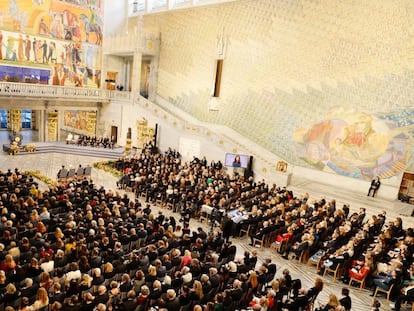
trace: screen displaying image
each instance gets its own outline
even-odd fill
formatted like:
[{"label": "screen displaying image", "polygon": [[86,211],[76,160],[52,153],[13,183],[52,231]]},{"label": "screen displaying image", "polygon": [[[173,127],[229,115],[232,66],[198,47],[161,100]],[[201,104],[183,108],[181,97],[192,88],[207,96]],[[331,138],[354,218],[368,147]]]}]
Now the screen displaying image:
[{"label": "screen displaying image", "polygon": [[225,158],[225,166],[240,168],[246,168],[248,167],[249,157],[248,155],[236,154],[230,153],[226,153]]}]

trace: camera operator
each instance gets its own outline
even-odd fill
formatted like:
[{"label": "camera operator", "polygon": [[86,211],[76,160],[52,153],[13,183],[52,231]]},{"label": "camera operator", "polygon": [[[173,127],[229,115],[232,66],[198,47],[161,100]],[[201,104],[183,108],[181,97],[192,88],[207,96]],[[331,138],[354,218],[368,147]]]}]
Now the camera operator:
[{"label": "camera operator", "polygon": [[180,222],[182,222],[184,228],[188,228],[189,226],[191,216],[193,212],[192,207],[191,209],[191,204],[187,203],[188,204],[183,205],[180,212],[181,218],[180,217]]}]

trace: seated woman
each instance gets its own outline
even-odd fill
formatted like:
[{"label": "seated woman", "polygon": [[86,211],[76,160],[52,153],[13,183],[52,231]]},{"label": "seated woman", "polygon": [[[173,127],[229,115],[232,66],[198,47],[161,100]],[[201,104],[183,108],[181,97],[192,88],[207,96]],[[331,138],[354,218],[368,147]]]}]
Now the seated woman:
[{"label": "seated woman", "polygon": [[325,306],[320,309],[320,311],[327,311],[336,310],[336,308],[340,306],[339,300],[335,294],[331,293],[329,296],[328,302]]},{"label": "seated woman", "polygon": [[281,252],[283,251],[282,247],[286,246],[293,235],[293,228],[291,227],[289,227],[285,233],[278,234],[275,241],[272,244],[272,246],[277,247],[279,247],[279,252]]},{"label": "seated woman", "polygon": [[374,270],[374,259],[372,253],[368,251],[363,258],[361,258],[352,261],[351,266],[348,272],[348,277],[345,277],[343,281],[344,283],[348,283],[350,278],[353,278],[360,281],[369,275],[370,272]]}]

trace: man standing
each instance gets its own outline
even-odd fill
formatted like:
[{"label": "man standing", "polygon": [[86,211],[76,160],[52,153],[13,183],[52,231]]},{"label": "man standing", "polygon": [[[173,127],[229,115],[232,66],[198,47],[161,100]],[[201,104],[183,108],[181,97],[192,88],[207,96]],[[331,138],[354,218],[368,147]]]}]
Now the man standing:
[{"label": "man standing", "polygon": [[36,48],[37,50],[37,42],[36,38],[34,38],[32,44],[34,56],[34,62],[35,62],[39,61],[37,59]]},{"label": "man standing", "polygon": [[30,59],[31,45],[31,41],[29,36],[27,34],[26,37],[24,44],[25,44],[25,56],[27,61],[31,60]]},{"label": "man standing", "polygon": [[372,180],[367,196],[371,196],[370,195],[372,191],[372,197],[374,197],[379,188],[381,184],[379,177],[377,176],[376,178]]}]

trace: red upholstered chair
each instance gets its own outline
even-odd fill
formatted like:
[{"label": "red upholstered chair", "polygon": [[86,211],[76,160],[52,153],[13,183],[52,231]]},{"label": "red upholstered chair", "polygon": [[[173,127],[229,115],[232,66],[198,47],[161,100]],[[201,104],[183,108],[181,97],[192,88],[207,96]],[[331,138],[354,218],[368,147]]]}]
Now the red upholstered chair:
[{"label": "red upholstered chair", "polygon": [[360,284],[360,289],[361,291],[365,284],[365,280],[368,275],[370,271],[370,268],[366,266],[363,266],[359,271],[353,268],[352,267],[349,271],[350,282],[349,280],[349,286],[351,286],[352,282],[355,282]]}]

